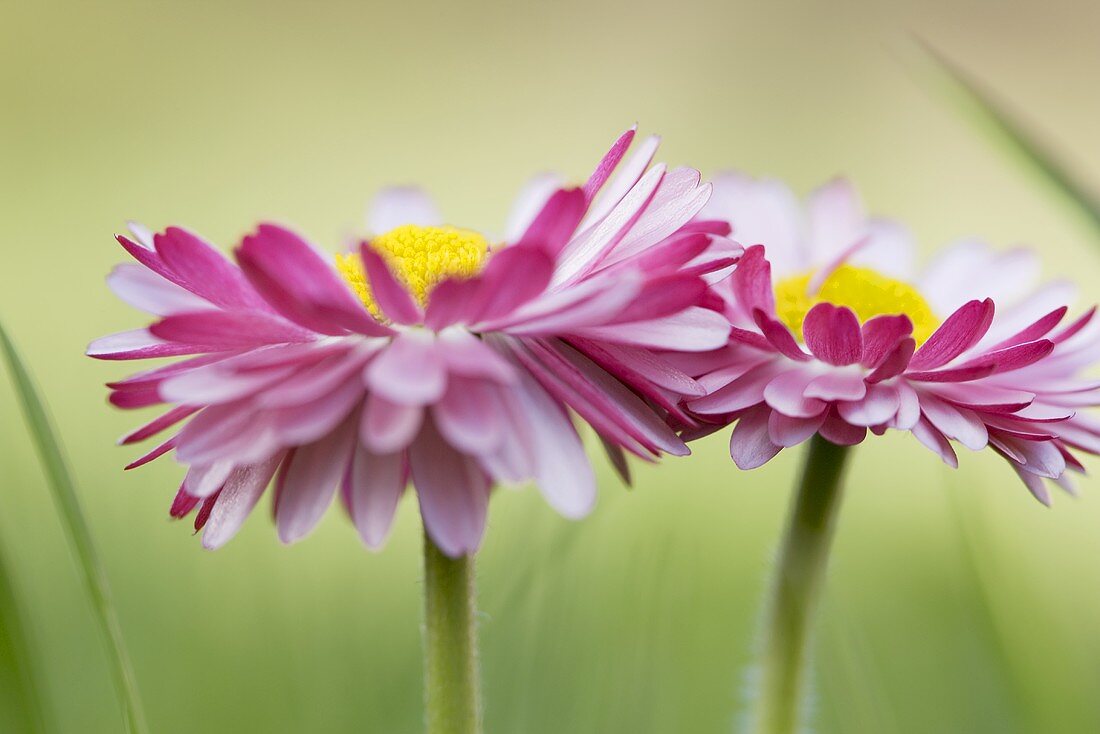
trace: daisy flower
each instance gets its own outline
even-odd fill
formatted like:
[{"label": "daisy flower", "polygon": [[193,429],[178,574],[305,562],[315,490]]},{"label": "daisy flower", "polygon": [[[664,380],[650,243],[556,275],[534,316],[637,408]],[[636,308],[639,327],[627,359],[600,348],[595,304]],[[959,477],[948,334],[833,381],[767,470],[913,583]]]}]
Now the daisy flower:
[{"label": "daisy flower", "polygon": [[583,187],[564,187],[551,177],[539,177],[521,193],[501,240],[445,223],[427,197],[416,189],[385,190],[371,206],[370,235],[353,253],[327,256],[289,228],[263,223],[236,248],[234,264],[197,235],[175,226],[155,235],[139,226],[117,240],[137,262],[116,267],[108,284],[121,299],[158,317],[149,327],[99,339],[87,354],[109,360],[187,357],[110,384],[112,404],[125,409],[168,403],[170,410],[120,440],[129,445],[173,429],[171,437],[129,466],[138,466],[170,452],[189,469],[170,510],[178,518],[198,508],[195,524],[208,548],[218,548],[236,533],[274,477],[274,518],[280,540],[294,543],[311,531],[338,494],[365,543],[374,549],[383,543],[408,480],[414,486],[427,533],[443,553],[453,557],[473,553],[481,543],[492,486],[534,481],[557,512],[574,519],[587,514],[595,500],[595,480],[570,414],[591,425],[620,464],[624,452],[649,459],[689,451],[664,418],[683,415],[678,402],[704,394],[699,384],[653,351],[707,351],[726,343],[729,326],[720,314],[702,306],[708,282],[725,276],[739,252],[725,225],[698,219],[711,191],[694,169],[650,165],[658,141],[650,137],[628,158],[634,129],[620,136]]},{"label": "daisy flower", "polygon": [[704,215],[730,221],[737,240],[750,246],[732,277],[717,287],[734,328],[730,346],[703,357],[694,373],[711,393],[687,403],[695,414],[723,423],[735,422],[730,451],[739,468],[752,469],[816,434],[837,445],[859,444],[869,431],[906,430],[953,467],[958,465],[953,443],[974,451],[990,448],[1005,458],[1034,496],[1044,503],[1051,501],[1044,479],[1073,489],[1066,472],[1083,470],[1073,451],[1100,452],[1100,423],[1077,409],[1100,402],[1099,383],[1081,376],[1100,356],[1100,331],[1091,310],[1072,320],[1066,318],[1076,290],[1066,281],[1037,286],[1038,257],[1026,248],[1000,253],[972,239],[947,246],[925,269],[914,270],[911,237],[899,224],[866,217],[854,189],[839,179],[812,193],[802,208],[785,185],[731,174],[717,178],[715,193]]},{"label": "daisy flower", "polygon": [[991,449],[1004,457],[1036,499],[1048,505],[1050,481],[1072,492],[1068,472],[1084,472],[1075,453],[1100,453],[1100,423],[1077,410],[1100,403],[1100,383],[1081,375],[1100,358],[1100,332],[1092,310],[1067,320],[1075,289],[1065,282],[1037,285],[1038,261],[1026,248],[999,253],[979,241],[963,241],[945,248],[925,269],[914,270],[911,237],[899,224],[867,217],[852,186],[839,179],[812,193],[802,206],[784,184],[731,174],[715,180],[715,194],[701,216],[730,221],[735,238],[749,246],[731,278],[713,286],[733,327],[729,345],[704,355],[669,356],[708,389],[707,396],[687,400],[690,411],[713,425],[688,430],[697,436],[732,422],[730,452],[738,468],[757,468],[788,447],[810,443],[780,549],[771,598],[764,614],[750,730],[759,734],[794,734],[804,723],[803,693],[811,620],[824,577],[842,491],[842,479],[850,446],[891,429],[909,432],[950,466],[957,467],[956,444],[974,451]]}]

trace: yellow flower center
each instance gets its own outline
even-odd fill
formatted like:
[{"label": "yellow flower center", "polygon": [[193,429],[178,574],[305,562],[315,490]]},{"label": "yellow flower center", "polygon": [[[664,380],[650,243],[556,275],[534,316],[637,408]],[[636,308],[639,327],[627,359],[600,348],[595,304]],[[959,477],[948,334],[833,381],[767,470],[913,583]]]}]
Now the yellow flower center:
[{"label": "yellow flower center", "polygon": [[[489,245],[482,235],[472,231],[442,226],[403,225],[372,239],[370,246],[379,252],[398,280],[405,285],[421,305],[426,304],[429,293],[439,282],[452,277],[471,277],[481,269]],[[381,315],[370,290],[361,259],[358,254],[337,255],[336,268],[375,317]]]},{"label": "yellow flower center", "polygon": [[938,328],[940,322],[920,292],[910,284],[887,277],[872,269],[845,264],[835,269],[824,281],[816,293],[807,293],[813,276],[813,272],[788,277],[780,280],[775,287],[777,317],[801,339],[803,321],[811,308],[817,304],[825,302],[850,308],[862,323],[876,316],[905,314],[913,323],[913,337],[919,346]]}]

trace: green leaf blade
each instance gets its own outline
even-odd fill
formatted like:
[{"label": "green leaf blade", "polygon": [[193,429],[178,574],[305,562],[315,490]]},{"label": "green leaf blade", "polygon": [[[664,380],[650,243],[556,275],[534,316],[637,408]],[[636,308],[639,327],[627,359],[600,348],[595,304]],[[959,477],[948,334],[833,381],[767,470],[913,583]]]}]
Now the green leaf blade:
[{"label": "green leaf blade", "polygon": [[1087,221],[1096,232],[1100,234],[1100,196],[1046,143],[1013,113],[981,82],[947,58],[928,43],[920,42],[929,61],[927,80],[951,103],[981,131],[1006,152],[1037,175]]},{"label": "green leaf blade", "polygon": [[112,673],[129,734],[148,734],[135,679],[111,596],[106,574],[99,557],[62,450],[42,400],[25,365],[6,332],[0,323],[0,348],[8,364],[17,395],[23,410],[26,423],[45,472],[62,525],[76,557],[90,602],[108,647]]}]

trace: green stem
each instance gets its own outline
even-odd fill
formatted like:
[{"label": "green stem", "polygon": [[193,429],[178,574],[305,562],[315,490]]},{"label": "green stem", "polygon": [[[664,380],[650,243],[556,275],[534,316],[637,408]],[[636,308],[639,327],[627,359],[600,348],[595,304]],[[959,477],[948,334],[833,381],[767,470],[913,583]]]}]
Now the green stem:
[{"label": "green stem", "polygon": [[425,582],[424,662],[426,727],[428,734],[481,734],[482,728],[477,650],[474,561],[472,555],[454,559],[443,554],[425,533],[424,544]]},{"label": "green stem", "polygon": [[788,520],[773,583],[772,595],[764,622],[755,718],[752,731],[756,734],[791,734],[799,729],[807,667],[808,639],[817,601],[824,581],[831,542],[842,495],[842,476],[849,449],[832,444],[816,435],[810,442],[798,489]]}]

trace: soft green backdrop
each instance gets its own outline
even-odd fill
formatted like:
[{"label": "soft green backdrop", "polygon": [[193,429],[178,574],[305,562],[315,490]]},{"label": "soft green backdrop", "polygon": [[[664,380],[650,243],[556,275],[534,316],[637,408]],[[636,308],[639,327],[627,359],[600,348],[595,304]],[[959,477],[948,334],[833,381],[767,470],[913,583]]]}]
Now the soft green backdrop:
[{"label": "soft green backdrop", "polygon": [[[1100,172],[1097,11],[1072,0],[1033,2],[594,2],[514,3],[68,2],[0,3],[0,312],[50,400],[110,575],[154,732],[417,732],[419,725],[419,532],[414,505],[404,502],[395,536],[382,554],[367,553],[336,510],[306,542],[280,547],[266,512],[258,512],[229,547],[210,554],[165,512],[182,472],[169,460],[126,475],[120,469],[135,453],[112,444],[138,417],[108,409],[102,384],[127,368],[81,357],[91,337],[136,326],[142,317],[111,298],[102,278],[124,255],[110,238],[131,217],[156,226],[183,223],[227,247],[261,217],[285,221],[332,245],[359,227],[368,195],[386,182],[430,186],[457,224],[498,228],[514,189],[533,171],[554,167],[580,179],[615,135],[634,121],[665,136],[662,158],[711,170],[733,166],[788,178],[801,192],[839,172],[857,179],[873,210],[909,220],[927,252],[955,235],[982,234],[998,244],[1034,243],[1047,257],[1047,275],[1077,277],[1091,299],[1100,283],[1100,241],[1082,222],[920,85],[912,69],[915,32],[988,81],[1082,171]],[[865,443],[856,456],[818,642],[816,706],[820,732],[1080,733],[1100,731],[1100,486],[1085,480],[1081,499],[1057,496],[1053,511],[1039,507],[995,456],[966,454],[955,474],[906,436]],[[799,455],[792,451],[751,475],[734,473],[722,435],[696,445],[696,457],[637,469],[637,487],[627,493],[601,463],[601,498],[593,517],[576,525],[556,517],[533,490],[497,493],[481,562],[483,660],[489,732],[728,732],[743,695],[757,604]],[[14,566],[57,732],[119,732],[102,647],[7,381],[0,383],[0,543]]]}]

